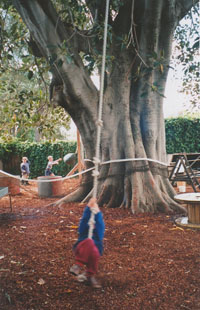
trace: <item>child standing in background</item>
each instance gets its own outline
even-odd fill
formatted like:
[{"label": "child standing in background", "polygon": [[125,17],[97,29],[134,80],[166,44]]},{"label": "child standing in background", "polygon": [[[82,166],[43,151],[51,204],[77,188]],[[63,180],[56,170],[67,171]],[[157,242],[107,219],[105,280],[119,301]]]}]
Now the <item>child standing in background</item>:
[{"label": "child standing in background", "polygon": [[24,181],[23,179],[28,179],[29,177],[30,171],[29,162],[27,157],[23,157],[22,160],[22,162],[20,166],[22,180],[22,184],[27,185],[29,184],[28,181]]},{"label": "child standing in background", "polygon": [[45,170],[45,176],[52,176],[56,175],[52,172],[52,169],[53,165],[59,164],[60,161],[62,161],[62,158],[60,158],[54,161],[53,158],[53,156],[48,156],[48,162],[47,166]]},{"label": "child standing in background", "polygon": [[[97,280],[95,276],[97,272],[99,259],[103,252],[103,241],[105,226],[102,213],[99,208],[96,202],[96,198],[91,198],[84,210],[83,215],[80,221],[78,232],[79,236],[77,241],[73,247],[75,256],[75,264],[70,268],[70,272],[76,276],[79,282],[88,281],[91,286],[95,288],[101,288],[100,284]],[[95,213],[95,226],[93,232],[92,238],[90,239],[88,238],[89,226],[89,221],[91,216],[91,212]],[[86,267],[86,272],[81,272],[82,267]]]}]

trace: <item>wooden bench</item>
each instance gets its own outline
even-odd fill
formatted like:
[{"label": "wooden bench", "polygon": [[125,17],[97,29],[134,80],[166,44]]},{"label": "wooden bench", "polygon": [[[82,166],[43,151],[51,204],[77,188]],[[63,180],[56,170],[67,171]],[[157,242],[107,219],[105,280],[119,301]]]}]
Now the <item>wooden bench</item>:
[{"label": "wooden bench", "polygon": [[0,187],[0,198],[5,197],[3,196],[9,195],[9,199],[11,212],[12,212],[12,207],[11,196],[8,190],[8,187]]}]

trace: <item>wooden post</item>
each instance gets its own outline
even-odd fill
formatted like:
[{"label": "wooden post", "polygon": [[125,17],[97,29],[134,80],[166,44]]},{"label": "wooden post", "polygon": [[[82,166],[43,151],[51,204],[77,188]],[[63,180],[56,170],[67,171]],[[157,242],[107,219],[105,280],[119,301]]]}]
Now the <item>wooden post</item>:
[{"label": "wooden post", "polygon": [[[77,163],[71,170],[67,175],[68,176],[73,175],[75,171],[79,170],[77,171],[80,173],[85,168],[82,160],[81,143],[80,134],[78,130],[77,131],[77,151],[76,149],[77,155]],[[82,177],[82,175],[79,175],[79,180],[81,183]]]}]

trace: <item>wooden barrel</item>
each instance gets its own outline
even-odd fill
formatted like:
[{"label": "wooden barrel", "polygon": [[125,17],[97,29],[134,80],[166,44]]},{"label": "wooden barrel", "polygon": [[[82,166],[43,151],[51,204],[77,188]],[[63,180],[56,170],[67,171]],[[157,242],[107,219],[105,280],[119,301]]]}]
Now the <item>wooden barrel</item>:
[{"label": "wooden barrel", "polygon": [[[0,179],[0,187],[8,187],[8,190],[11,195],[16,195],[20,193],[20,179],[15,178],[8,176],[2,176],[1,174]],[[19,177],[18,175],[17,177]]]},{"label": "wooden barrel", "polygon": [[[62,176],[41,176],[37,178],[38,180],[38,193],[39,197],[43,198],[48,197],[59,197],[63,196],[64,193]],[[41,179],[41,181],[46,180],[44,181],[49,180],[49,182],[39,182]],[[52,180],[55,180],[60,179],[62,180],[52,182]]]}]

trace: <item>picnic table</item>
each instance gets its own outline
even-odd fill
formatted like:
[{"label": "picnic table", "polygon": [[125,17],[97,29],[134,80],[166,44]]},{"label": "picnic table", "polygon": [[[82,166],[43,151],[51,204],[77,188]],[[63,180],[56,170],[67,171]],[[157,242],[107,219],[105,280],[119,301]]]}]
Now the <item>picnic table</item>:
[{"label": "picnic table", "polygon": [[7,195],[9,196],[10,208],[12,213],[12,207],[11,196],[8,190],[8,187],[0,187],[0,198],[1,198]]}]

